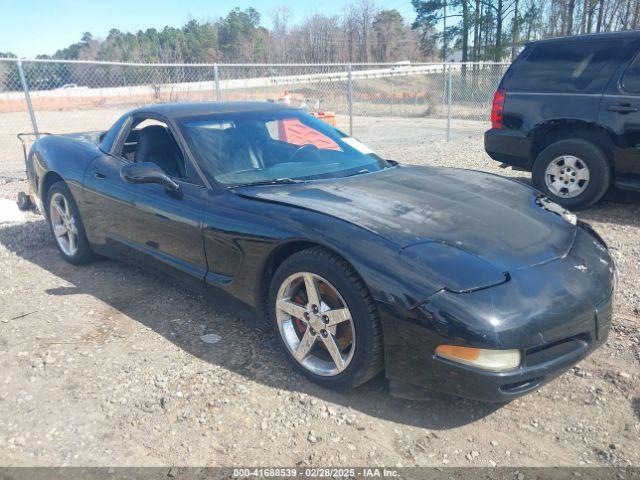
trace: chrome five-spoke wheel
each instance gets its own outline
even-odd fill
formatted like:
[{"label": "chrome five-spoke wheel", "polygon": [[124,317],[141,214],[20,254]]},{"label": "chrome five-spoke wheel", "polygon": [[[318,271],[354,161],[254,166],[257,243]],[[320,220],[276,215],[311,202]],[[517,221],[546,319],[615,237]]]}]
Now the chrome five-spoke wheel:
[{"label": "chrome five-spoke wheel", "polygon": [[50,211],[52,229],[57,243],[60,248],[67,256],[72,257],[77,253],[78,247],[78,230],[75,219],[70,207],[67,199],[60,193],[55,192],[52,196],[51,195],[49,213]]},{"label": "chrome five-spoke wheel", "polygon": [[351,312],[338,290],[328,281],[319,275],[308,272],[298,272],[287,277],[282,283],[277,293],[275,309],[278,329],[286,347],[298,363],[312,373],[322,376],[335,376],[345,370],[352,360],[355,349],[356,334]]},{"label": "chrome five-spoke wheel", "polygon": [[579,158],[572,155],[563,155],[552,160],[548,165],[545,171],[545,183],[550,192],[559,197],[570,198],[576,197],[584,192],[588,185],[590,177],[589,169],[585,162]]}]

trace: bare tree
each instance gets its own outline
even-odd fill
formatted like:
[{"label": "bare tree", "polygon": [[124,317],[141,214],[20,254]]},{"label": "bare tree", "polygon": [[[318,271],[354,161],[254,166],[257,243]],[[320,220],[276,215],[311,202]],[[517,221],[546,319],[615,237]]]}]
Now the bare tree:
[{"label": "bare tree", "polygon": [[598,10],[598,15],[597,19],[596,32],[601,32],[603,24],[604,17],[604,13],[605,1],[603,0],[598,0],[599,5]]},{"label": "bare tree", "polygon": [[516,57],[517,53],[519,38],[519,20],[520,22],[519,13],[519,0],[515,0],[514,8],[513,25],[512,38],[511,57],[512,61]]},{"label": "bare tree", "polygon": [[360,61],[367,62],[367,63],[371,61],[371,32],[373,27],[372,24],[377,11],[373,0],[361,0],[355,6],[359,19],[360,53]]},{"label": "bare tree", "polygon": [[568,3],[566,15],[567,18],[566,23],[566,27],[565,34],[570,36],[573,32],[573,23],[575,7],[575,0],[568,0]]},{"label": "bare tree", "polygon": [[300,41],[299,46],[302,50],[304,57],[304,61],[310,63],[325,63],[338,61],[338,51],[333,47],[339,43],[339,21],[337,16],[330,16],[319,14],[315,14],[305,20],[299,29],[298,36]]},{"label": "bare tree", "polygon": [[269,49],[269,59],[273,62],[284,62],[288,61],[288,56],[289,46],[288,42],[290,34],[290,20],[292,16],[292,11],[290,7],[286,6],[281,6],[274,9],[270,14],[272,25],[272,29],[270,34]]},{"label": "bare tree", "polygon": [[356,46],[358,43],[358,25],[359,21],[358,17],[358,13],[354,5],[352,4],[346,7],[343,14],[342,27],[344,36],[346,37],[347,54],[346,59],[349,63],[355,62],[357,58],[356,53]]}]

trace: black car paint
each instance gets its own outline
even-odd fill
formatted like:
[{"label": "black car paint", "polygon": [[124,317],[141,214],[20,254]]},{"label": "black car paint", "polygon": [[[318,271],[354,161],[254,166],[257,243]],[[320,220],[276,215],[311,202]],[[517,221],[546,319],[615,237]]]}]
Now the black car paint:
[{"label": "black car paint", "polygon": [[[616,181],[627,178],[640,181],[640,130],[637,125],[640,121],[640,111],[622,112],[608,110],[622,104],[640,108],[640,95],[626,92],[620,83],[622,76],[635,57],[640,54],[640,31],[621,32],[568,37],[532,42],[517,58],[502,78],[498,88],[506,91],[503,116],[504,124],[502,128],[488,130],[484,137],[485,150],[495,160],[522,170],[530,171],[538,154],[549,140],[578,137],[594,142],[610,154]],[[535,45],[544,44],[560,45],[569,42],[598,42],[605,40],[614,40],[620,44],[610,65],[600,74],[604,76],[603,88],[595,93],[554,93],[521,91],[511,81],[519,65]]]},{"label": "black car paint", "polygon": [[[410,380],[432,388],[440,384],[448,386],[449,392],[458,394],[471,387],[478,397],[490,397],[497,398],[521,393],[523,388],[529,391],[556,374],[561,366],[566,367],[583,357],[604,341],[610,324],[610,309],[611,295],[607,293],[609,266],[602,262],[603,247],[580,229],[571,252],[562,259],[532,268],[512,272],[510,281],[498,286],[469,294],[457,295],[444,291],[436,294],[418,307],[415,319],[418,328],[402,322],[396,347],[400,351],[407,348],[422,348],[429,352],[445,337],[460,339],[463,345],[471,338],[471,343],[489,348],[518,348],[526,351],[524,364],[515,372],[484,374],[500,385],[499,393],[495,391],[495,384],[480,379],[473,368],[461,367],[452,368],[451,364],[431,355],[425,355],[422,361],[426,369],[407,369],[416,376]],[[554,349],[559,344],[571,342],[575,345],[560,356],[552,355],[535,359],[534,352]],[[430,334],[421,336],[421,347],[415,343],[416,333],[424,326]],[[588,273],[575,267],[584,264],[595,270]],[[389,365],[399,368],[403,361],[388,361]],[[602,312],[598,319],[598,308]]]},{"label": "black car paint", "polygon": [[556,215],[551,215],[535,203],[536,193],[531,189],[498,176],[469,170],[432,167],[402,166],[373,174],[363,175],[337,180],[278,186],[266,189],[261,187],[247,188],[240,191],[242,195],[285,203],[321,212],[360,226],[381,237],[389,240],[407,252],[416,244],[435,241],[444,243],[477,257],[481,257],[504,272],[551,260],[565,255],[573,242],[574,228]]},{"label": "black car paint", "polygon": [[[601,329],[596,328],[598,304],[607,305],[611,296],[614,268],[605,246],[594,235],[539,206],[537,191],[517,182],[478,172],[439,168],[398,166],[380,172],[345,178],[310,181],[302,184],[222,188],[203,178],[200,185],[180,181],[183,197],[172,196],[159,184],[128,184],[119,175],[125,161],[109,153],[119,136],[112,131],[106,135],[101,148],[72,136],[46,136],[35,143],[29,157],[29,181],[42,199],[45,186],[58,177],[68,182],[81,212],[92,247],[100,254],[160,270],[203,292],[217,287],[264,313],[266,285],[276,263],[293,250],[318,244],[346,258],[365,282],[378,307],[383,326],[386,376],[391,379],[428,386],[436,390],[479,399],[504,401],[535,388],[587,354],[604,341],[611,314],[601,314]],[[544,349],[574,339],[582,346],[533,366],[526,363],[514,371],[495,374],[447,362],[435,355],[435,346],[442,343],[489,348]],[[166,118],[190,113],[189,105],[148,107],[150,111]],[[261,104],[194,105],[196,111],[230,108],[266,108]],[[113,128],[127,125],[124,117]]]}]

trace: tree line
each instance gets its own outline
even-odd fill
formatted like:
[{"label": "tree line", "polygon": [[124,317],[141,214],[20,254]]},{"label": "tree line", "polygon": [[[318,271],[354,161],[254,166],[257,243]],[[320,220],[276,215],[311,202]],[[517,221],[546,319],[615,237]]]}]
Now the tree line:
[{"label": "tree line", "polygon": [[[417,15],[412,27],[422,31],[422,49],[440,53],[438,58],[445,59],[455,50],[459,53],[459,61],[503,61],[513,59],[524,44],[534,40],[562,36],[636,29],[640,28],[640,0],[411,0]],[[442,27],[436,32],[436,26]]]},{"label": "tree line", "polygon": [[[446,60],[469,61],[503,61],[514,57],[525,43],[536,39],[566,35],[640,28],[640,0],[410,0],[416,16],[407,20],[395,9],[377,5],[374,0],[358,0],[344,8],[340,14],[316,13],[299,22],[294,22],[290,7],[281,7],[269,12],[270,30],[263,26],[261,14],[255,8],[234,8],[225,16],[211,22],[189,21],[181,27],[152,28],[134,33],[112,29],[104,39],[95,37],[89,32],[84,33],[79,41],[50,55],[42,55],[37,58],[153,63],[294,63],[432,61]],[[0,56],[13,56],[9,51]]]}]

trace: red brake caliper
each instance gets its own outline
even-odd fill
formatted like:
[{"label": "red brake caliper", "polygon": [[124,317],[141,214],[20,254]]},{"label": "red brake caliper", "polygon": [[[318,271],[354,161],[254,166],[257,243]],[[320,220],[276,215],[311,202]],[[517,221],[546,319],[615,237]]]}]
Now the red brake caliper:
[{"label": "red brake caliper", "polygon": [[[293,316],[293,320],[298,332],[304,335],[305,332],[307,327],[306,326],[299,318]],[[295,303],[301,306],[305,305],[304,299],[299,295],[293,298],[294,302]]]}]

